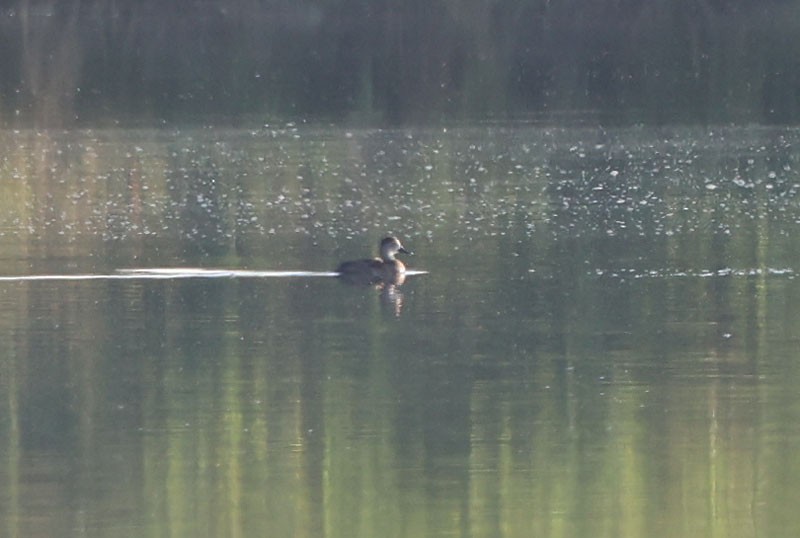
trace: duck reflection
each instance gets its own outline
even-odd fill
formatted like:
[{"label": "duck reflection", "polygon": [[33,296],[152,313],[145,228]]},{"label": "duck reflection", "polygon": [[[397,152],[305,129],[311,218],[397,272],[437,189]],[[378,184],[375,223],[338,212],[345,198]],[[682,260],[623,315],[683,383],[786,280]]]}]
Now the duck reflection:
[{"label": "duck reflection", "polygon": [[398,289],[397,285],[391,284],[384,284],[380,286],[380,304],[384,312],[388,312],[396,317],[399,317],[402,311],[403,303],[403,293]]}]

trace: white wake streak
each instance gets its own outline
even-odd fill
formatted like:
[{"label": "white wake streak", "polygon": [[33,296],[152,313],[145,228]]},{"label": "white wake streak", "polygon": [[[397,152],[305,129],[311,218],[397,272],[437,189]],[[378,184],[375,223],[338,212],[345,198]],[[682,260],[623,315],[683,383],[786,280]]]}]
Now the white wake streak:
[{"label": "white wake streak", "polygon": [[[208,278],[255,278],[336,277],[340,274],[336,272],[302,271],[273,271],[251,270],[208,269],[198,268],[138,268],[136,269],[120,269],[111,274],[55,274],[4,276],[0,276],[0,282],[62,281],[117,280],[141,280],[152,279],[156,280],[175,279]],[[427,271],[410,270],[407,275],[416,275],[427,274]]]}]

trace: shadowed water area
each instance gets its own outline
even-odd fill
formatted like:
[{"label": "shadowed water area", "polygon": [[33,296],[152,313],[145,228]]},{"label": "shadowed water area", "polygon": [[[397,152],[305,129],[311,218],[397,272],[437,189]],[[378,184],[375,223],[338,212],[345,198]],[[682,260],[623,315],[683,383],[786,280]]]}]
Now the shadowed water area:
[{"label": "shadowed water area", "polygon": [[[292,124],[258,129],[3,131],[0,141],[0,534],[8,537],[77,536],[579,537],[800,536],[800,451],[800,285],[800,130],[778,128],[546,128],[508,125],[396,130],[353,130]],[[348,286],[331,273],[340,261],[375,256],[381,236],[396,234],[414,255],[400,257],[413,273],[399,286]]]}]

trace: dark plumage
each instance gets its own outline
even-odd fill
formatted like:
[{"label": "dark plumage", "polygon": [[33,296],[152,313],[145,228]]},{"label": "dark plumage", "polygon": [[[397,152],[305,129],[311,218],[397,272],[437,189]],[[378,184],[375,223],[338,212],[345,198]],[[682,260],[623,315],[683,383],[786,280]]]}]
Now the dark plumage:
[{"label": "dark plumage", "polygon": [[351,282],[401,284],[405,277],[405,265],[395,257],[399,253],[412,254],[405,249],[397,238],[391,236],[383,239],[380,244],[380,258],[366,259],[342,262],[337,269],[340,277]]}]

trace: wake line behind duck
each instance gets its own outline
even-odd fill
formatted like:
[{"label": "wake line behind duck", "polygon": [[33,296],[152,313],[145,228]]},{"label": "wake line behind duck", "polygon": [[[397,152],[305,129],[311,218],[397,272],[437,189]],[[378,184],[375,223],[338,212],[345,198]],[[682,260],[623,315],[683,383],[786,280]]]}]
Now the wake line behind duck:
[{"label": "wake line behind duck", "polygon": [[189,267],[151,268],[129,268],[119,269],[110,274],[55,274],[0,276],[0,282],[53,281],[111,280],[179,279],[240,278],[300,278],[341,277],[346,283],[369,284],[384,284],[401,285],[407,276],[427,274],[427,271],[407,270],[402,262],[395,258],[397,253],[410,254],[395,237],[388,237],[382,240],[380,247],[380,258],[343,262],[336,271],[291,271],[201,268]]},{"label": "wake line behind duck", "polygon": [[53,281],[121,280],[174,279],[205,278],[255,278],[296,277],[336,277],[339,273],[331,272],[297,271],[267,271],[191,268],[137,268],[135,269],[120,269],[110,274],[51,274],[8,276],[0,276],[0,282]]}]

